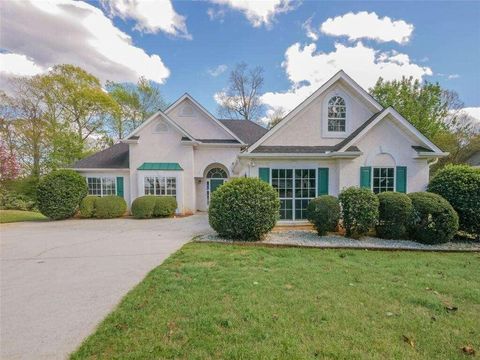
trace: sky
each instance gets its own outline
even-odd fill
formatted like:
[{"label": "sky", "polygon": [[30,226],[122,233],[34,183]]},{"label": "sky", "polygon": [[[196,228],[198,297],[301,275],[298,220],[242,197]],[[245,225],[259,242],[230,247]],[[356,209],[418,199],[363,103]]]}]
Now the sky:
[{"label": "sky", "polygon": [[141,76],[158,83],[167,102],[173,102],[186,91],[213,113],[217,113],[216,95],[226,87],[229,73],[238,62],[246,62],[250,67],[263,66],[265,79],[261,99],[270,113],[278,106],[290,111],[338,71],[342,69],[367,90],[381,77],[388,80],[411,76],[417,79],[440,83],[442,87],[456,91],[470,114],[480,120],[480,1],[418,1],[414,2],[265,0],[260,1],[226,0],[194,1],[106,0],[100,1],[38,0],[0,1],[0,88],[7,88],[7,80],[13,76],[30,76],[44,72],[57,63],[71,63],[82,67],[104,81],[134,82]]}]

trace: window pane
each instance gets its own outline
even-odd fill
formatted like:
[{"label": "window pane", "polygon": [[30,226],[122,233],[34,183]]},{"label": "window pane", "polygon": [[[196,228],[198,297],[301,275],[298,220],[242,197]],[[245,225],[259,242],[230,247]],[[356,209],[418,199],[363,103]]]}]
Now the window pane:
[{"label": "window pane", "polygon": [[145,177],[144,180],[144,191],[145,195],[155,195],[155,187],[154,183],[155,179],[154,177]]},{"label": "window pane", "polygon": [[102,180],[102,194],[103,196],[116,195],[116,179],[113,177],[104,177],[100,180]]},{"label": "window pane", "polygon": [[89,195],[100,196],[102,195],[101,180],[101,178],[97,177],[88,177],[87,180],[88,189],[88,193]]}]

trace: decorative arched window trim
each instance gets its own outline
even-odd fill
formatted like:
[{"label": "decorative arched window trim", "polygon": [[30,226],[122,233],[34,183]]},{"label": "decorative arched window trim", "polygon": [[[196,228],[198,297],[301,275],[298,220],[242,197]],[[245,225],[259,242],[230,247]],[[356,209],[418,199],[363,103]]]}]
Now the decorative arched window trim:
[{"label": "decorative arched window trim", "polygon": [[215,168],[212,168],[207,172],[206,177],[208,179],[214,178],[215,179],[227,179],[228,177],[227,173],[224,169],[217,167],[213,167]]},{"label": "decorative arched window trim", "polygon": [[[343,90],[338,89],[330,92],[326,95],[323,102],[322,133],[323,137],[332,138],[346,138],[351,131],[351,111],[350,98]],[[335,97],[339,97],[343,99],[345,106],[345,131],[329,131],[329,118],[328,113],[330,100]]]},{"label": "decorative arched window trim", "polygon": [[169,131],[169,126],[165,121],[161,120],[156,124],[155,124],[154,128],[153,133],[165,133]]}]

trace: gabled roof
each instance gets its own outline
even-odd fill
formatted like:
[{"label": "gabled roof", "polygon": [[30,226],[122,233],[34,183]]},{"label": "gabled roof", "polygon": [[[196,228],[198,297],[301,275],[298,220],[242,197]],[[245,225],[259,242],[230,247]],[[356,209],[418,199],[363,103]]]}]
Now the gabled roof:
[{"label": "gabled roof", "polygon": [[383,108],[371,95],[342,70],[340,70],[295,108],[291,111],[274,127],[268,131],[268,132],[249,147],[248,152],[252,151],[284,126],[314,101],[319,96],[339,80],[343,80],[351,87],[356,90],[358,94],[378,112],[382,110]]},{"label": "gabled roof", "polygon": [[205,108],[189,94],[185,93],[165,110],[165,113],[169,113],[181,103],[185,100],[187,99],[190,101],[199,108],[201,112],[214,122],[230,135],[241,143],[243,143],[243,141],[233,132],[226,126],[223,124],[216,118]]},{"label": "gabled roof", "polygon": [[77,169],[129,169],[129,145],[124,143],[118,143],[104,150],[87,157],[76,162],[72,166],[72,168]]},{"label": "gabled roof", "polygon": [[234,133],[246,144],[252,144],[264,135],[268,131],[267,129],[252,121],[248,120],[224,119],[220,119],[220,122],[230,129]]},{"label": "gabled roof", "polygon": [[411,134],[416,138],[424,145],[431,150],[432,153],[439,156],[445,156],[449,154],[445,153],[426,137],[392,107],[389,107],[371,117],[367,122],[363,124],[355,131],[350,136],[340,143],[339,151],[345,151],[349,147],[353,145],[361,139],[372,128],[379,122],[389,115],[391,119],[398,123],[402,128]]},{"label": "gabled roof", "polygon": [[[254,153],[281,153],[294,154],[299,153],[303,154],[324,153],[333,152],[338,151],[337,146],[259,146],[251,152]],[[352,146],[345,151],[352,152],[360,152],[357,146]]]}]

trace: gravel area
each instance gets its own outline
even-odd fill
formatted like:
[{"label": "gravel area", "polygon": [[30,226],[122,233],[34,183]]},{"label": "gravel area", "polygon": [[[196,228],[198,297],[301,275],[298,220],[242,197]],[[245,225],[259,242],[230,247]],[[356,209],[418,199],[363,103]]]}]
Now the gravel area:
[{"label": "gravel area", "polygon": [[[446,251],[480,251],[480,243],[476,242],[451,242],[439,245],[426,245],[408,240],[388,240],[372,237],[364,237],[358,240],[352,239],[337,235],[318,236],[316,232],[311,230],[286,230],[284,231],[274,231],[268,234],[264,240],[257,243],[261,244],[284,245],[324,248],[350,248],[373,249],[413,250],[428,250],[435,251],[439,250]],[[234,241],[223,239],[213,232],[196,238],[196,241],[223,242],[234,243]]]}]

